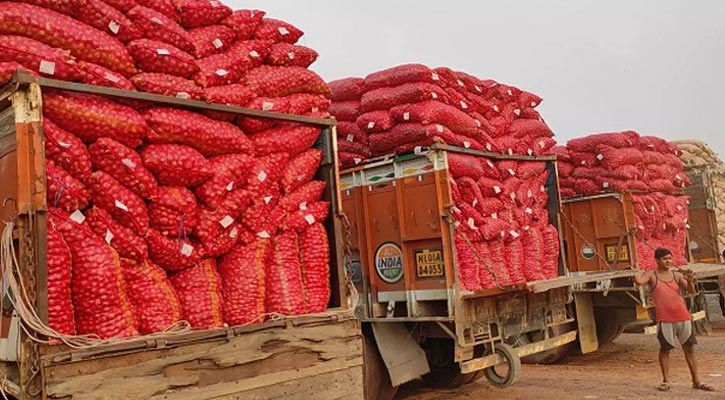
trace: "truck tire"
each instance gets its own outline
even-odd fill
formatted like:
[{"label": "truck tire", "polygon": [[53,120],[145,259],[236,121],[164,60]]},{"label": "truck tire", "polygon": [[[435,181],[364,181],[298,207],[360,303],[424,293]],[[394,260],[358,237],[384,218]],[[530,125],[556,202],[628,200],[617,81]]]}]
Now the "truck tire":
[{"label": "truck tire", "polygon": [[392,386],[388,372],[384,362],[380,354],[370,326],[366,324],[362,324],[363,338],[363,365],[364,387],[364,396],[366,400],[393,400],[399,388]]},{"label": "truck tire", "polygon": [[[521,358],[522,363],[527,364],[538,364],[549,365],[557,362],[569,354],[571,343],[568,343],[564,345],[542,352],[534,354]],[[518,345],[523,345],[537,342],[543,340],[543,332],[537,332],[531,332],[521,335],[518,341]],[[565,324],[561,325],[552,326],[552,335],[557,336],[561,335],[573,329],[569,324]]]},{"label": "truck tire", "polygon": [[625,331],[626,325],[622,324],[618,321],[614,321],[606,315],[606,310],[599,310],[594,313],[595,319],[597,336],[600,348],[614,341]]},{"label": "truck tire", "polygon": [[499,388],[503,388],[511,386],[517,381],[521,374],[522,368],[521,361],[514,348],[506,344],[500,343],[495,345],[494,352],[504,358],[508,367],[506,373],[500,373],[495,366],[484,369],[484,375],[489,383],[494,386]]},{"label": "truck tire", "polygon": [[422,345],[427,357],[431,372],[423,376],[424,383],[428,386],[439,388],[454,388],[474,382],[483,376],[483,371],[478,371],[466,374],[461,373],[460,366],[454,359],[454,348],[455,344],[453,340],[448,339],[428,338]]}]

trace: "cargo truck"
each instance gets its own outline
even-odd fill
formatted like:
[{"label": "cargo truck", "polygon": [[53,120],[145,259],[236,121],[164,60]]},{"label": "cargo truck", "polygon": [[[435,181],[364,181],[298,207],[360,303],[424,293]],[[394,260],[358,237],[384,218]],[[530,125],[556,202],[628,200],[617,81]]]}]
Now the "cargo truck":
[{"label": "cargo truck", "polygon": [[[358,399],[363,397],[363,347],[359,324],[347,305],[353,293],[344,264],[343,228],[337,189],[335,119],[319,119],[272,113],[163,96],[84,85],[34,77],[18,72],[12,83],[0,90],[0,214],[4,231],[2,268],[6,276],[13,274],[24,287],[24,298],[8,291],[5,279],[0,352],[3,393],[18,399],[159,399],[283,398]],[[325,156],[317,177],[328,182],[325,197],[333,205],[326,228],[330,239],[332,296],[327,313],[279,318],[258,324],[157,334],[73,348],[58,340],[49,340],[34,329],[36,322],[47,324],[48,310],[46,175],[42,123],[42,92],[51,89],[94,94],[120,99],[145,102],[200,111],[216,111],[311,124],[319,127],[321,133],[316,146],[324,151]],[[35,319],[10,306],[7,295],[24,302]]]}]

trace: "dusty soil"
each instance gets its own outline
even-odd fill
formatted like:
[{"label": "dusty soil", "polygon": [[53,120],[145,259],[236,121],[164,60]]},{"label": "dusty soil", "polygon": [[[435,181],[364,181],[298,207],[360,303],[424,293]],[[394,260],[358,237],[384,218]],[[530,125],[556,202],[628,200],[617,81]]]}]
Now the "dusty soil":
[{"label": "dusty soil", "polygon": [[413,383],[399,390],[397,399],[418,400],[477,399],[512,400],[558,400],[579,399],[583,400],[608,399],[622,400],[639,399],[725,399],[725,322],[721,318],[715,322],[712,336],[699,336],[696,352],[702,380],[718,389],[718,393],[709,393],[693,390],[688,370],[681,350],[673,350],[671,372],[674,385],[668,394],[656,390],[661,378],[657,357],[658,344],[655,336],[640,334],[624,334],[611,344],[592,354],[567,358],[554,365],[524,365],[521,378],[512,388],[498,389],[491,386],[483,379],[454,390],[429,389],[418,383]]}]

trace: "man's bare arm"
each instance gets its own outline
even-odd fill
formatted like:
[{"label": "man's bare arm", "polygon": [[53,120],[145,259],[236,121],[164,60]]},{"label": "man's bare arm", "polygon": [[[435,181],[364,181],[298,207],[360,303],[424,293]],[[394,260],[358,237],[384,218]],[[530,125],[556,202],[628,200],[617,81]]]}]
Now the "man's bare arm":
[{"label": "man's bare arm", "polygon": [[645,285],[649,283],[651,278],[651,273],[647,271],[646,271],[635,275],[632,279],[635,284],[640,286]]},{"label": "man's bare arm", "polygon": [[694,283],[694,271],[687,269],[682,272],[683,273],[674,272],[675,279],[676,279],[680,287],[684,289],[691,294],[694,294],[696,291]]}]

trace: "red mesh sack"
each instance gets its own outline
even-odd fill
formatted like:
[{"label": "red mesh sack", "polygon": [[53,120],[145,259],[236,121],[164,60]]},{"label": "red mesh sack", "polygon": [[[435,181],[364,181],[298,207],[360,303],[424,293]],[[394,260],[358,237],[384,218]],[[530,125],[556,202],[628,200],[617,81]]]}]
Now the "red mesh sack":
[{"label": "red mesh sack", "polygon": [[522,242],[525,253],[523,264],[523,271],[525,278],[528,282],[543,280],[544,276],[542,265],[546,253],[544,239],[542,232],[538,227],[532,227],[523,233]]},{"label": "red mesh sack", "polygon": [[396,121],[403,122],[420,122],[424,124],[437,123],[441,124],[449,128],[455,133],[475,138],[479,130],[475,120],[465,113],[452,106],[436,101],[424,101],[424,102],[412,104],[405,104],[394,107],[390,110],[391,115]]},{"label": "red mesh sack", "polygon": [[350,77],[329,82],[328,85],[331,90],[331,98],[333,102],[355,101],[359,102],[364,92],[363,87],[364,79],[360,78]]},{"label": "red mesh sack", "polygon": [[266,265],[265,284],[266,289],[265,298],[265,304],[267,312],[288,315],[296,315],[305,313],[305,307],[301,266],[299,258],[299,247],[297,234],[293,232],[286,232],[278,235],[273,239],[274,247],[272,258]]},{"label": "red mesh sack", "polygon": [[[277,127],[281,124],[279,120],[268,118],[260,118],[243,115],[238,115],[235,122],[245,133],[249,134],[259,132]],[[260,110],[281,113],[290,113],[290,105],[288,99],[284,97],[278,98],[257,97],[249,102],[245,107]]]},{"label": "red mesh sack", "polygon": [[194,189],[196,196],[209,207],[217,207],[225,194],[234,190],[242,187],[246,184],[249,171],[252,167],[255,161],[252,157],[245,155],[231,154],[229,155],[214,157],[209,160],[210,169],[214,172],[212,177]]},{"label": "red mesh sack", "polygon": [[417,123],[407,123],[395,125],[390,131],[382,133],[377,133],[369,135],[369,145],[374,155],[381,155],[388,154],[393,151],[400,153],[411,151],[418,147],[429,146],[434,143],[448,143],[456,140],[454,135],[450,130],[443,126],[438,124],[434,125],[424,125]]},{"label": "red mesh sack", "polygon": [[372,156],[372,152],[368,145],[364,144],[351,142],[346,140],[338,140],[338,150],[344,152],[363,155],[365,159]]},{"label": "red mesh sack", "polygon": [[181,308],[179,300],[164,270],[160,267],[147,260],[141,262],[121,258],[121,264],[127,292],[132,305],[137,322],[138,329],[141,334],[149,334],[163,331],[179,321],[181,317]]},{"label": "red mesh sack", "polygon": [[235,153],[250,153],[252,149],[252,142],[235,126],[225,122],[213,120],[195,112],[169,108],[154,108],[146,111],[144,115],[151,130],[145,139],[152,143],[170,143],[185,144],[194,148],[206,156],[211,156]]},{"label": "red mesh sack", "polygon": [[49,160],[46,162],[47,196],[47,202],[51,205],[69,212],[86,208],[89,202],[90,194],[82,182],[72,176],[62,168],[55,165],[53,161]]},{"label": "red mesh sack", "polygon": [[286,22],[275,19],[265,17],[254,33],[253,38],[261,40],[270,40],[276,42],[280,42],[294,44],[303,36],[303,32],[291,24]]},{"label": "red mesh sack", "polygon": [[361,130],[371,133],[389,131],[395,124],[395,122],[390,114],[388,110],[377,110],[361,114],[357,119],[356,123]]},{"label": "red mesh sack", "polygon": [[189,28],[201,27],[216,24],[233,14],[232,9],[224,5],[220,2],[216,0],[174,0],[178,12],[181,18],[181,23],[184,27]]},{"label": "red mesh sack", "polygon": [[196,85],[194,81],[177,76],[160,73],[139,73],[130,79],[139,91],[181,98],[184,99],[200,100],[204,97],[204,92],[202,88]]},{"label": "red mesh sack", "polygon": [[191,35],[174,21],[158,11],[142,6],[136,6],[127,12],[127,17],[137,25],[144,33],[145,38],[162,42],[175,47],[187,53],[193,53],[195,49]]},{"label": "red mesh sack", "polygon": [[505,255],[507,250],[504,242],[500,239],[496,240],[493,240],[488,243],[490,258],[488,264],[494,279],[492,279],[493,284],[498,287],[501,286],[508,286],[512,284],[511,278],[509,275],[509,271],[506,265],[506,259]]},{"label": "red mesh sack", "polygon": [[134,0],[105,0],[106,3],[120,11],[125,12],[126,12],[137,5],[136,1]]},{"label": "red mesh sack", "polygon": [[312,180],[319,167],[324,155],[324,151],[317,149],[309,149],[296,156],[291,158],[284,172],[280,182],[284,193],[290,193],[302,185]]},{"label": "red mesh sack", "polygon": [[653,136],[640,136],[639,141],[639,145],[642,150],[646,151],[650,151],[658,153],[663,154],[669,153],[669,145],[667,141],[661,138]]},{"label": "red mesh sack", "polygon": [[582,166],[591,167],[597,165],[599,160],[597,159],[597,155],[593,153],[588,153],[573,151],[569,152],[571,159],[572,163],[576,166]]},{"label": "red mesh sack", "polygon": [[343,102],[333,102],[328,110],[338,121],[355,121],[359,115],[360,111],[360,105],[359,101],[345,101]]},{"label": "red mesh sack", "polygon": [[[72,58],[63,51],[25,37],[0,35],[0,62],[16,62],[34,72],[57,79],[73,81],[80,80],[81,74]],[[11,67],[13,73],[17,68]],[[8,74],[11,78],[13,74]]]},{"label": "red mesh sack", "polygon": [[183,187],[177,187],[161,186],[156,192],[148,204],[150,222],[150,226],[159,231],[162,235],[170,237],[184,237],[192,232],[198,222],[197,207],[196,199],[191,191]]},{"label": "red mesh sack", "polygon": [[31,71],[27,68],[16,62],[12,61],[0,61],[0,85],[4,85],[11,81],[15,72],[19,70],[28,71],[33,75],[37,75],[35,72]]},{"label": "red mesh sack", "polygon": [[540,156],[541,155],[553,155],[553,148],[557,143],[555,139],[551,138],[539,138],[538,140],[534,138],[534,143],[529,143],[529,147],[526,153],[528,155]]},{"label": "red mesh sack", "polygon": [[490,289],[496,287],[496,284],[494,280],[493,267],[494,267],[489,244],[486,240],[473,244],[473,252],[477,266],[478,281],[480,282],[480,289]]},{"label": "red mesh sack", "polygon": [[517,138],[527,138],[532,139],[542,137],[552,137],[554,134],[548,126],[542,121],[535,119],[515,119],[508,128],[508,134]]},{"label": "red mesh sack", "polygon": [[560,189],[560,193],[562,198],[570,198],[575,197],[578,195],[576,191],[574,189],[566,187],[561,187]]},{"label": "red mesh sack", "polygon": [[251,199],[251,195],[247,190],[239,189],[228,194],[216,209],[200,208],[198,216],[198,222],[194,230],[194,235],[199,238],[203,246],[205,255],[214,257],[218,257],[231,250],[238,241],[240,233],[240,218],[250,205]]},{"label": "red mesh sack", "polygon": [[262,156],[279,152],[286,152],[293,156],[299,154],[312,146],[316,141],[320,134],[320,128],[315,126],[304,125],[294,123],[288,124],[249,135],[254,145],[256,156]]},{"label": "red mesh sack", "polygon": [[31,4],[51,10],[55,11],[62,14],[70,15],[71,13],[72,5],[70,0],[25,0],[22,2],[26,3]]},{"label": "red mesh sack", "polygon": [[[331,103],[325,96],[317,94],[301,93],[295,93],[285,97],[288,101],[290,113],[297,115],[304,115],[314,117],[319,117],[321,116],[316,114],[325,114],[327,111]],[[330,115],[325,115],[326,117]]]},{"label": "red mesh sack", "polygon": [[425,82],[439,84],[441,79],[435,72],[426,66],[421,64],[404,64],[372,73],[365,77],[363,91],[366,92],[385,87],[396,87],[411,82]]},{"label": "red mesh sack", "polygon": [[195,74],[199,69],[193,57],[189,54],[167,43],[159,41],[147,39],[140,39],[132,41],[128,45],[128,49],[141,70],[145,72],[156,72],[188,78]]},{"label": "red mesh sack", "polygon": [[224,25],[212,25],[193,29],[189,31],[196,50],[195,54],[198,58],[202,58],[217,54],[223,53],[233,44],[236,39],[236,34],[232,29]]},{"label": "red mesh sack", "polygon": [[101,171],[96,171],[91,174],[86,183],[91,194],[94,205],[107,211],[117,221],[122,225],[133,230],[139,234],[144,235],[148,228],[149,224],[148,212],[142,199],[126,188],[109,175]]},{"label": "red mesh sack", "polygon": [[254,199],[251,205],[241,217],[242,223],[248,231],[264,235],[262,232],[266,232],[268,235],[276,232],[285,215],[284,211],[277,206],[279,200],[281,196],[278,186],[275,185],[266,192],[262,194],[260,198]]},{"label": "red mesh sack", "polygon": [[517,284],[527,282],[524,273],[524,262],[525,256],[524,252],[525,250],[521,240],[520,239],[516,239],[506,244],[505,259],[506,266],[508,270],[511,284]]},{"label": "red mesh sack", "polygon": [[302,67],[287,67],[261,66],[247,72],[241,82],[258,95],[266,97],[282,97],[297,93],[303,93],[329,95],[330,91],[329,88],[321,77],[314,72]]},{"label": "red mesh sack", "polygon": [[580,138],[572,139],[567,142],[567,146],[570,151],[583,152],[596,152],[598,145],[602,144],[616,148],[638,147],[639,141],[639,135],[633,131],[625,131],[627,132],[613,133],[609,133],[595,134]]},{"label": "red mesh sack", "polygon": [[187,320],[194,329],[212,329],[222,327],[224,323],[223,314],[222,282],[216,267],[216,261],[212,259],[206,259],[192,267],[172,274],[169,279],[178,296],[180,302],[182,319]]},{"label": "red mesh sack", "polygon": [[80,81],[83,83],[93,85],[110,87],[118,89],[134,91],[135,89],[133,84],[121,74],[101,66],[86,62],[80,61],[76,65],[81,75]]},{"label": "red mesh sack", "polygon": [[469,176],[462,176],[457,178],[456,179],[457,187],[459,191],[462,201],[467,203],[474,207],[478,207],[476,206],[485,199],[479,187],[474,179]]},{"label": "red mesh sack", "polygon": [[675,192],[680,189],[675,186],[671,180],[663,179],[655,179],[647,182],[647,184],[650,190],[660,192],[666,192],[668,193]]},{"label": "red mesh sack", "polygon": [[578,195],[585,195],[594,194],[598,193],[602,191],[602,185],[600,182],[599,184],[594,180],[583,178],[579,178],[574,180],[574,189]]},{"label": "red mesh sack", "polygon": [[93,207],[85,212],[86,222],[91,230],[100,238],[117,251],[120,257],[141,261],[148,257],[148,249],[145,240],[139,236],[132,230],[121,225],[112,218],[112,216],[102,209]]},{"label": "red mesh sack", "polygon": [[45,139],[45,154],[47,160],[52,160],[58,166],[65,170],[74,177],[83,182],[91,173],[92,168],[90,157],[88,150],[81,140],[71,133],[62,129],[56,125],[48,118],[43,118],[43,132]]},{"label": "red mesh sack", "polygon": [[357,123],[345,121],[338,121],[337,125],[338,141],[347,141],[353,143],[358,143],[364,145],[368,145],[369,141],[368,138],[368,134],[358,128]]},{"label": "red mesh sack", "polygon": [[316,51],[308,47],[284,43],[276,43],[270,48],[270,53],[267,57],[266,62],[268,65],[281,66],[293,66],[307,68],[316,61],[319,55]]},{"label": "red mesh sack", "polygon": [[213,171],[210,167],[209,162],[197,151],[190,147],[181,145],[150,145],[142,151],[141,155],[144,164],[154,175],[162,185],[173,186],[195,186],[207,180],[213,175]]},{"label": "red mesh sack", "polygon": [[93,144],[88,149],[94,168],[108,174],[124,186],[135,194],[146,199],[150,198],[155,192],[158,185],[155,178],[145,166],[140,156],[133,150],[109,138],[101,138]]},{"label": "red mesh sack", "polygon": [[71,289],[77,333],[82,335],[93,334],[103,339],[114,337],[124,337],[137,336],[136,323],[130,302],[126,294],[122,272],[118,257],[114,250],[101,239],[96,237],[87,227],[69,219],[65,214],[51,211],[49,218],[50,224],[60,232],[70,252],[72,264]]},{"label": "red mesh sack", "polygon": [[[16,37],[3,37],[0,41],[10,48],[3,48],[1,53],[13,58],[5,61],[17,61],[30,68],[37,70],[33,65],[22,57],[17,58],[9,53],[14,45],[26,55],[33,54],[42,55],[44,60],[54,54],[60,54],[60,49],[68,50],[76,59],[90,62],[103,66],[126,76],[130,76],[136,72],[133,61],[124,47],[118,40],[68,16],[28,4],[16,3],[4,3],[0,10],[0,34],[12,35],[16,34],[37,40],[56,49],[41,48],[33,41]],[[55,77],[59,79],[68,79],[61,76],[61,65],[57,64]]]},{"label": "red mesh sack", "polygon": [[146,238],[149,250],[150,259],[169,272],[180,271],[191,267],[200,262],[202,257],[202,252],[201,245],[188,239],[176,238],[168,238],[164,236],[156,230],[150,229]]},{"label": "red mesh sack", "polygon": [[500,200],[496,198],[485,198],[481,201],[477,202],[475,208],[485,217],[493,215],[498,213],[504,209],[504,203]]},{"label": "red mesh sack", "polygon": [[652,165],[662,165],[667,163],[667,159],[666,159],[665,155],[660,152],[648,150],[643,150],[643,155],[645,164]]},{"label": "red mesh sack", "polygon": [[75,331],[74,312],[71,295],[71,256],[67,245],[61,233],[57,231],[53,224],[49,223],[47,231],[47,248],[48,256],[47,260],[48,280],[47,284],[48,296],[48,325],[54,330],[62,334],[69,335],[75,335]]},{"label": "red mesh sack", "polygon": [[52,92],[48,91],[43,94],[43,109],[44,115],[52,119],[59,127],[74,132],[79,138],[85,142],[91,143],[102,137],[109,137],[127,146],[134,148],[141,144],[141,139],[148,131],[148,127],[139,113],[132,109],[98,96],[65,92]]},{"label": "red mesh sack", "polygon": [[73,17],[78,20],[99,30],[125,43],[142,37],[144,33],[120,11],[101,0],[73,0]]},{"label": "red mesh sack", "polygon": [[413,82],[394,87],[385,87],[364,93],[361,99],[361,111],[362,113],[378,110],[388,110],[398,105],[412,103],[417,103],[430,100],[437,100],[447,103],[449,100],[443,89],[433,84],[422,82]]},{"label": "red mesh sack", "polygon": [[306,207],[288,215],[284,220],[281,226],[283,231],[290,231],[301,232],[308,228],[308,226],[318,223],[324,222],[326,220],[330,210],[330,203],[325,201],[320,201],[307,205]]},{"label": "red mesh sack", "polygon": [[457,269],[458,281],[462,289],[470,291],[474,291],[481,288],[478,271],[478,262],[469,238],[469,240],[464,239],[464,234],[457,230],[455,238],[456,260],[457,258],[456,269]]},{"label": "red mesh sack", "polygon": [[545,279],[552,279],[558,277],[559,261],[559,252],[560,248],[559,233],[555,226],[549,224],[543,229],[542,233],[545,245],[544,248],[544,253],[545,257],[542,265],[542,269]]},{"label": "red mesh sack", "polygon": [[263,322],[265,311],[265,267],[270,260],[272,247],[270,240],[257,238],[249,244],[237,246],[220,260],[218,268],[222,283],[223,305],[224,315],[226,323],[232,326]]},{"label": "red mesh sack", "polygon": [[511,225],[502,219],[490,217],[485,217],[481,228],[481,234],[484,239],[489,241],[497,239],[506,237],[511,229]]},{"label": "red mesh sack", "polygon": [[598,167],[587,167],[584,166],[580,167],[576,167],[573,172],[571,176],[575,178],[583,178],[595,180],[598,177],[603,176],[607,174],[608,170],[602,167],[596,166]]},{"label": "red mesh sack", "polygon": [[266,12],[259,10],[235,10],[230,16],[221,21],[222,24],[230,28],[235,32],[237,40],[246,40],[251,39],[254,34],[261,24]]},{"label": "red mesh sack", "polygon": [[249,172],[248,179],[247,190],[254,194],[259,194],[265,192],[271,186],[277,184],[277,181],[283,176],[289,157],[286,153],[275,153],[256,159]]},{"label": "red mesh sack", "polygon": [[558,161],[557,164],[558,175],[562,178],[566,178],[572,176],[572,173],[573,175],[575,169],[573,165],[567,162],[564,162]]},{"label": "red mesh sack", "polygon": [[253,99],[257,96],[243,85],[239,84],[230,85],[213,87],[204,89],[204,96],[207,102],[244,107]]},{"label": "red mesh sack", "polygon": [[503,193],[503,185],[499,180],[490,178],[485,176],[478,178],[477,183],[482,193],[486,197],[496,197]]},{"label": "red mesh sack", "polygon": [[500,175],[502,178],[517,177],[517,171],[519,166],[519,162],[514,160],[503,160],[495,163]]},{"label": "red mesh sack", "polygon": [[285,195],[279,202],[279,208],[287,213],[299,210],[304,210],[308,204],[312,204],[322,199],[327,184],[323,181],[311,181],[304,184],[292,192]]},{"label": "red mesh sack", "polygon": [[511,137],[506,136],[492,139],[494,146],[502,153],[509,155],[527,155],[528,150],[529,148],[528,143],[522,140]]},{"label": "red mesh sack", "polygon": [[480,227],[486,223],[485,219],[473,206],[465,202],[455,205],[460,209],[462,213],[463,218],[463,222],[467,223],[471,229],[474,229]]},{"label": "red mesh sack", "polygon": [[[260,41],[244,41],[233,44],[225,53],[208,56],[197,61],[200,71],[194,76],[194,80],[201,86],[206,87],[220,86],[239,82],[244,76],[246,72],[261,65],[269,51],[270,42]],[[247,88],[254,91],[252,87]]]},{"label": "red mesh sack", "polygon": [[616,148],[605,145],[601,145],[597,147],[597,157],[601,159],[601,162],[604,167],[610,170],[615,170],[625,165],[637,165],[644,162],[644,157],[641,151],[635,148]]},{"label": "red mesh sack", "polygon": [[311,226],[299,235],[299,242],[300,258],[305,301],[306,307],[306,313],[320,313],[325,311],[329,302],[331,294],[330,277],[330,248],[328,240],[327,232],[324,225],[318,223]]},{"label": "red mesh sack", "polygon": [[571,162],[572,162],[569,150],[564,146],[556,146],[552,149],[555,156],[556,156],[558,161]]},{"label": "red mesh sack", "polygon": [[339,166],[342,167],[357,165],[364,161],[367,156],[357,154],[341,152],[339,152],[338,155]]},{"label": "red mesh sack", "polygon": [[156,11],[164,15],[168,18],[175,22],[180,22],[180,17],[172,1],[173,0],[144,0],[144,6],[151,9]]}]

